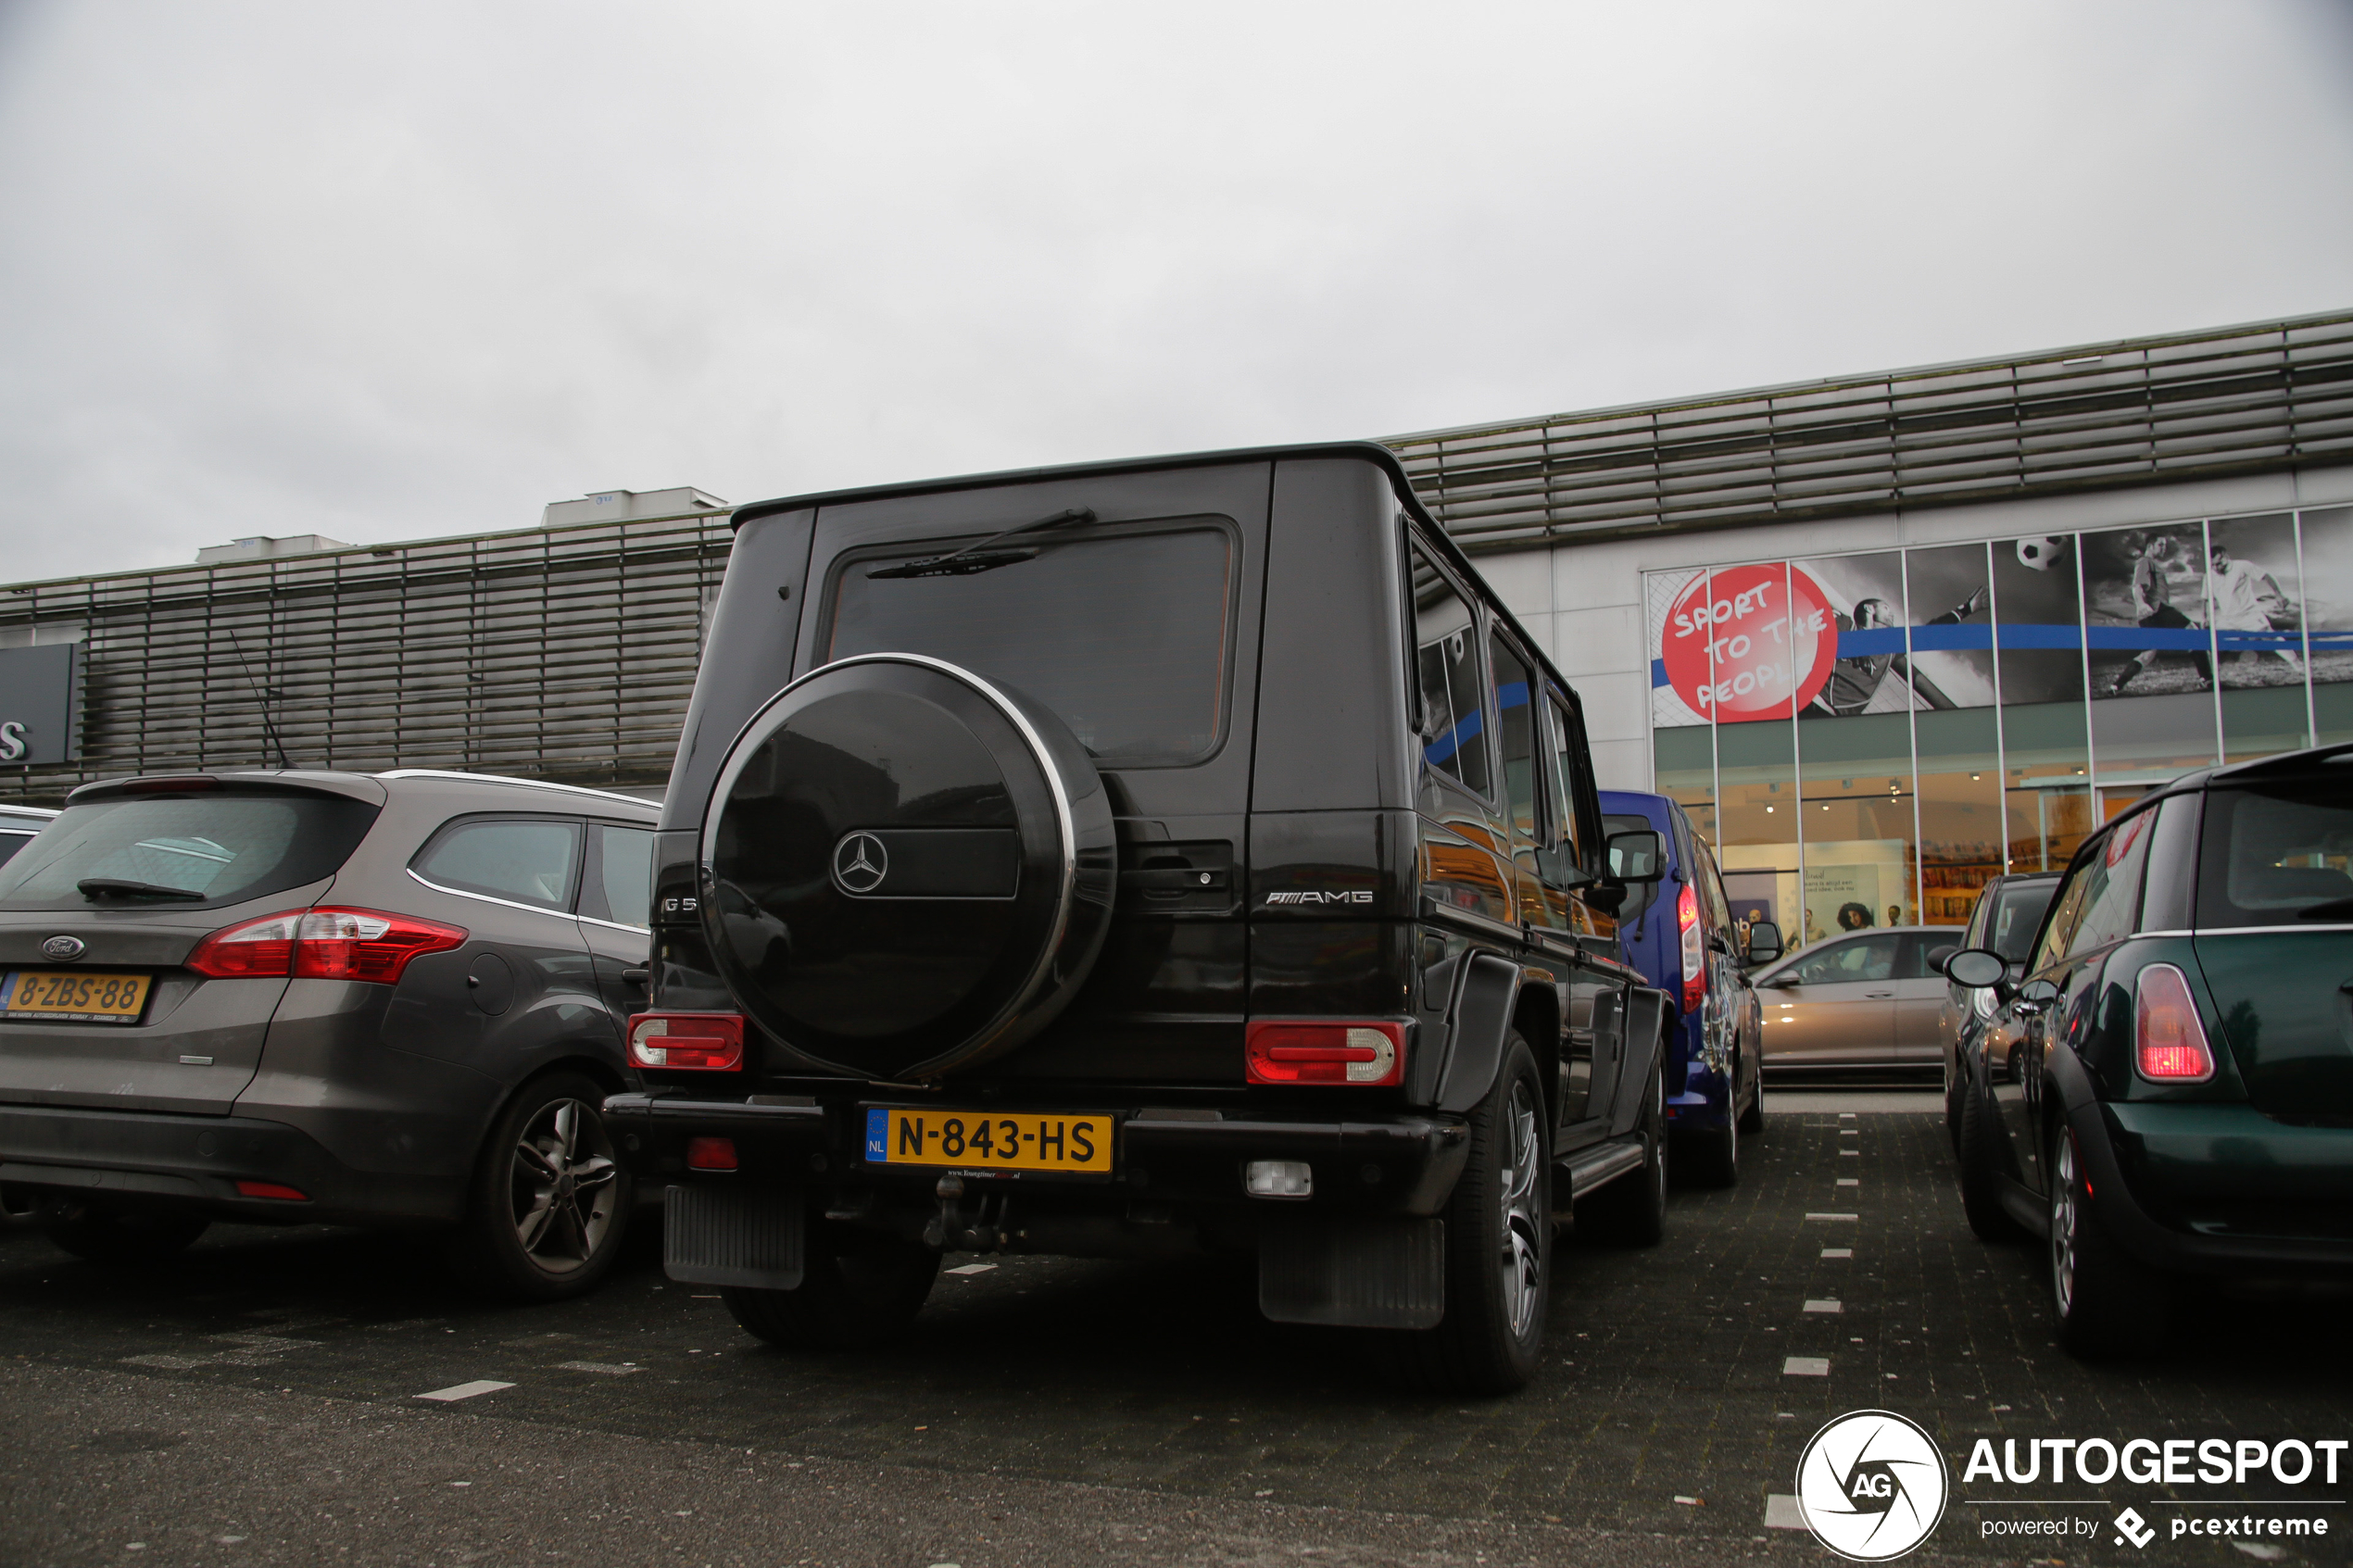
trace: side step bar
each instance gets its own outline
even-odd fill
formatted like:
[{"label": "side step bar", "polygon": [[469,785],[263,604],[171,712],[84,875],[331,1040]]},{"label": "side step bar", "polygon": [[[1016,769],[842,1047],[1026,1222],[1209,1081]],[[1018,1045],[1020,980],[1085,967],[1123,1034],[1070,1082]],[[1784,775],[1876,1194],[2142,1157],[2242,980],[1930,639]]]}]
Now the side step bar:
[{"label": "side step bar", "polygon": [[1556,1163],[1555,1188],[1565,1184],[1571,1201],[1617,1177],[1643,1166],[1647,1156],[1647,1149],[1638,1138],[1591,1146]]}]

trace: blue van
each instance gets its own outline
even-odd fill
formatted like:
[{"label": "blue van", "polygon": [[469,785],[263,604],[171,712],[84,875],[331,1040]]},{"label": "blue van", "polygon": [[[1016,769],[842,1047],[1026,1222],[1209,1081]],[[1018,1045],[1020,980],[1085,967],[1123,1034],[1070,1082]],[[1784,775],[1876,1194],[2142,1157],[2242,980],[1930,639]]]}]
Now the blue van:
[{"label": "blue van", "polygon": [[1630,885],[1617,916],[1623,956],[1651,984],[1666,993],[1676,1011],[1669,1032],[1667,1112],[1681,1162],[1705,1185],[1730,1186],[1738,1178],[1740,1138],[1763,1131],[1761,1073],[1762,1012],[1745,970],[1780,956],[1783,942],[1774,923],[1761,921],[1743,931],[1728,902],[1713,854],[1680,805],[1662,795],[1604,790],[1599,793],[1607,834],[1650,829],[1659,834],[1667,859],[1661,880]]}]

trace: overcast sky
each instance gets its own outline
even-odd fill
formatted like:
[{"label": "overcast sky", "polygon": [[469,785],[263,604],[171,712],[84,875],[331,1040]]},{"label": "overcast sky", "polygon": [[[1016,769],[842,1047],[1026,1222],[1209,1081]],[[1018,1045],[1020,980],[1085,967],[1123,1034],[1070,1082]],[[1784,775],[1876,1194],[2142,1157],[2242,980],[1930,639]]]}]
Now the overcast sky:
[{"label": "overcast sky", "polygon": [[174,563],[235,535],[315,533],[364,543],[535,524],[542,503],[601,488],[697,484],[736,502],[823,487],[1147,452],[1391,433],[2353,306],[2353,8],[2346,0],[1988,4],[1188,5],[359,4],[0,0],[0,580]]}]

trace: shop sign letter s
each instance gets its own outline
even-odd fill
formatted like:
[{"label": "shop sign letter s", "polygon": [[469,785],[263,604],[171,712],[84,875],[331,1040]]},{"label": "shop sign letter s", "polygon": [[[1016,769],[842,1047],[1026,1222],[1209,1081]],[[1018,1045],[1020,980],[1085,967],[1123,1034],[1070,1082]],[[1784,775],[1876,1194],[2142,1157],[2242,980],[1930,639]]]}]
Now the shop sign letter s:
[{"label": "shop sign letter s", "polygon": [[0,762],[15,762],[24,758],[28,749],[25,734],[25,725],[18,721],[0,723]]}]

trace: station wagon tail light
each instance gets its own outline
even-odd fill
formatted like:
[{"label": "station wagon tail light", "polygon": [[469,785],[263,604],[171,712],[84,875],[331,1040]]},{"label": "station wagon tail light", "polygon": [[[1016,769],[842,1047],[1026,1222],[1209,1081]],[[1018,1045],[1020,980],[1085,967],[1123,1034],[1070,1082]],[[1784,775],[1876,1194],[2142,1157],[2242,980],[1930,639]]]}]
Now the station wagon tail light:
[{"label": "station wagon tail light", "polygon": [[1404,1024],[1392,1022],[1253,1020],[1246,1027],[1246,1078],[1252,1084],[1383,1085],[1402,1083],[1404,1061]]},{"label": "station wagon tail light", "polygon": [[230,927],[204,938],[183,961],[186,968],[213,978],[281,977],[335,979],[396,985],[410,960],[421,954],[456,949],[469,939],[465,928],[407,916],[360,909],[324,907],[274,914]]},{"label": "station wagon tail light", "polygon": [[663,1070],[737,1071],[743,1064],[744,1018],[740,1013],[655,1013],[634,1015],[629,1021],[629,1054],[635,1067]]},{"label": "station wagon tail light", "polygon": [[2151,1081],[2173,1083],[2200,1082],[2213,1077],[2215,1063],[2194,997],[2182,971],[2171,964],[2158,963],[2143,968],[2136,982],[2135,1031],[2135,1059],[2140,1074]]},{"label": "station wagon tail light", "polygon": [[1699,901],[1695,887],[1687,882],[1679,894],[1677,908],[1680,935],[1682,980],[1682,1008],[1687,1012],[1700,1008],[1705,994],[1705,977],[1704,937],[1700,926]]}]

